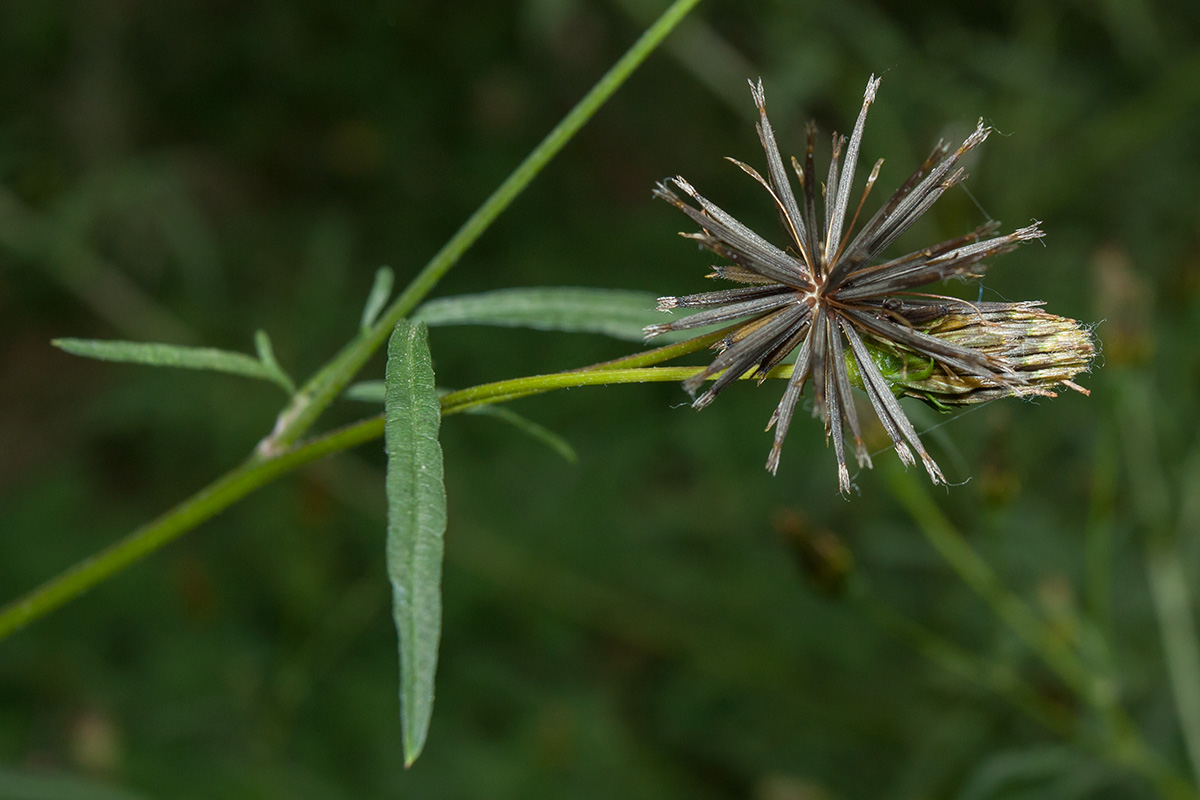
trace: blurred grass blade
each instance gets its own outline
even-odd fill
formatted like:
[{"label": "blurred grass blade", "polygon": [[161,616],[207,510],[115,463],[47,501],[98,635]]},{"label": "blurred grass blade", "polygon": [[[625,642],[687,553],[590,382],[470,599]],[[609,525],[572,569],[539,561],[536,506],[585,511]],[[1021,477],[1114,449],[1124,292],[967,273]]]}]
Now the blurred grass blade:
[{"label": "blurred grass blade", "polygon": [[385,382],[376,380],[357,382],[348,387],[343,394],[343,398],[361,402],[382,404],[385,399]]},{"label": "blurred grass blade", "polygon": [[1183,560],[1175,547],[1151,545],[1147,560],[1148,579],[1160,629],[1168,674],[1188,756],[1195,777],[1200,781],[1200,649],[1196,626],[1192,613],[1192,599],[1187,584]]},{"label": "blurred grass blade", "polygon": [[245,354],[213,348],[180,346],[157,343],[132,342],[128,341],[63,338],[52,340],[51,344],[70,354],[102,360],[143,365],[215,371],[279,383],[279,376],[261,361]]},{"label": "blurred grass blade", "polygon": [[376,272],[374,281],[363,309],[360,325],[362,331],[367,331],[375,322],[390,298],[394,282],[394,274],[390,267],[382,266]]},{"label": "blurred grass blade", "polygon": [[644,326],[663,321],[663,314],[656,310],[657,297],[649,292],[569,287],[536,287],[498,290],[479,294],[440,298],[427,302],[414,311],[412,317],[430,326],[463,325],[488,325],[558,331],[599,333],[627,341],[644,341]]},{"label": "blurred grass blade", "polygon": [[295,393],[295,383],[278,362],[275,357],[269,336],[266,331],[261,329],[256,331],[255,336],[256,349],[260,362],[273,375],[273,380],[287,391],[290,395]]},{"label": "blurred grass blade", "polygon": [[[956,796],[960,800],[993,800],[1004,797],[1047,798],[1095,797],[1106,784],[1115,782],[1116,776],[1069,746],[1039,746],[1023,750],[997,752],[984,758],[967,776],[962,789]],[[1045,792],[1026,792],[1031,787],[1044,788]]]},{"label": "blurred grass blade", "polygon": [[1146,550],[1146,570],[1163,646],[1168,676],[1194,780],[1200,783],[1200,641],[1192,611],[1193,601],[1180,544],[1193,534],[1200,519],[1200,503],[1195,492],[1200,483],[1200,450],[1194,451],[1183,466],[1178,510],[1174,509],[1169,488],[1172,482],[1159,449],[1158,412],[1162,405],[1150,381],[1140,372],[1128,371],[1121,375],[1119,402],[1123,418],[1118,427],[1123,435],[1126,468]]},{"label": "blurred grass blade", "polygon": [[388,505],[387,568],[393,591],[393,614],[399,640],[400,674],[400,710],[406,767],[413,763],[423,748],[431,716],[441,617],[440,587],[446,508],[441,449],[437,438],[441,415],[424,325],[401,319],[389,340],[385,380],[385,445],[388,461],[386,485]]},{"label": "blurred grass blade", "polygon": [[578,459],[577,455],[572,446],[562,437],[543,426],[507,408],[494,405],[485,405],[469,409],[466,413],[493,417],[505,421],[535,439],[541,442],[560,455],[563,459],[572,464],[576,463]]}]

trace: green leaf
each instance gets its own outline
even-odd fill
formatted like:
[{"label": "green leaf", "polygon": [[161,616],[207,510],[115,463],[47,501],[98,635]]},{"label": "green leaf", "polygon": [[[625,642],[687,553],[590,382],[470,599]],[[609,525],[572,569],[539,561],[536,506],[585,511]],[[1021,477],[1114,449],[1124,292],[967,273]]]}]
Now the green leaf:
[{"label": "green leaf", "polygon": [[432,300],[419,307],[411,317],[430,326],[461,325],[490,325],[560,331],[598,333],[629,341],[642,341],[644,326],[663,321],[664,315],[656,310],[656,297],[648,292],[568,287],[539,287],[497,290],[473,295],[463,295]]},{"label": "green leaf", "polygon": [[214,371],[260,379],[278,383],[288,389],[287,385],[280,383],[278,374],[263,362],[245,354],[213,348],[180,346],[157,343],[148,343],[113,340],[97,340],[65,338],[52,340],[52,345],[74,355],[109,361],[145,365]]},{"label": "green leaf", "polygon": [[290,395],[295,394],[295,384],[275,358],[272,345],[269,336],[266,331],[261,329],[255,332],[255,342],[259,360],[272,376],[274,381],[284,388]]},{"label": "green leaf", "polygon": [[388,505],[387,568],[393,591],[393,614],[399,640],[400,680],[400,711],[406,767],[411,765],[423,749],[431,717],[441,618],[440,588],[446,508],[441,449],[437,438],[441,415],[424,325],[401,319],[389,340],[385,380],[385,446],[388,461],[386,485]]},{"label": "green leaf", "polygon": [[484,405],[468,409],[466,413],[492,417],[507,422],[531,437],[541,442],[558,454],[569,463],[575,464],[578,459],[577,455],[572,446],[562,437],[543,426],[507,408],[494,405]]},{"label": "green leaf", "polygon": [[385,381],[371,380],[358,382],[348,387],[343,394],[344,399],[377,404],[383,404],[385,397]]},{"label": "green leaf", "polygon": [[383,266],[376,271],[374,282],[370,291],[362,313],[360,325],[362,331],[367,331],[375,322],[391,295],[394,281],[394,273],[389,267]]}]

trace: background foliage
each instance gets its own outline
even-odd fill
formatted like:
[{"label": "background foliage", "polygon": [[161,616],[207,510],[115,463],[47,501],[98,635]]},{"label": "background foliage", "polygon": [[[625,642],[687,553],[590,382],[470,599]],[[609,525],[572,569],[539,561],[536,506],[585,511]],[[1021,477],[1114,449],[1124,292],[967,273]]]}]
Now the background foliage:
[{"label": "background foliage", "polygon": [[[762,471],[777,388],[737,385],[699,416],[675,384],[580,390],[520,401],[515,409],[568,438],[580,456],[575,465],[487,416],[456,416],[442,427],[449,509],[438,703],[423,760],[403,771],[397,718],[395,641],[383,568],[383,449],[372,445],[285,479],[0,647],[0,789],[18,797],[30,774],[90,778],[122,797],[467,797],[1045,798],[1153,796],[1148,786],[915,652],[880,609],[892,609],[987,660],[1019,672],[1067,715],[1084,712],[931,551],[888,484],[895,456],[882,452],[851,503],[841,499],[818,425],[796,421],[777,479]],[[405,282],[660,10],[650,2],[171,3],[97,0],[0,5],[0,573],[5,601],[152,517],[238,461],[274,421],[279,389],[238,379],[89,362],[49,349],[53,336],[151,339],[251,351],[254,328],[270,330],[280,362],[305,376],[353,332],[375,268],[388,263]],[[870,72],[885,75],[864,143],[864,159],[886,156],[880,186],[895,186],[941,136],[961,137],[981,114],[999,131],[973,160],[967,192],[952,191],[909,239],[945,239],[992,216],[1012,227],[1043,219],[1047,240],[998,260],[985,283],[989,298],[1045,299],[1053,312],[1096,321],[1105,352],[1086,398],[996,403],[954,419],[926,437],[956,488],[934,496],[1007,583],[1075,639],[1160,753],[1188,772],[1146,568],[1147,540],[1176,534],[1186,577],[1196,588],[1200,537],[1196,443],[1200,61],[1194,4],[1133,2],[980,4],[924,10],[889,4],[708,4],[643,67],[469,253],[439,295],[514,286],[575,285],[680,293],[703,290],[706,257],[673,235],[686,221],[648,196],[653,180],[678,172],[745,221],[773,225],[761,190],[719,155],[760,163],[745,78],[762,75],[783,150],[798,152],[804,119],[847,130]],[[429,333],[439,385],[452,387],[581,365],[627,353],[630,345],[592,335],[441,327]],[[790,556],[814,535],[849,547],[854,569],[845,590],[833,592]],[[344,402],[333,416],[352,420],[364,407]]]}]

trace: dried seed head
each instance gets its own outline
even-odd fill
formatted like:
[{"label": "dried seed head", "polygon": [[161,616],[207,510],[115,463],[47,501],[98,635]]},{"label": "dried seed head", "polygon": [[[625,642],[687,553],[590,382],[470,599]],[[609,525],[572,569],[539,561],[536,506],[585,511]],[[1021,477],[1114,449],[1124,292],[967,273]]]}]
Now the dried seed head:
[{"label": "dried seed head", "polygon": [[[866,118],[881,82],[871,76],[850,138],[834,135],[833,155],[825,184],[819,187],[813,156],[816,127],[807,126],[805,161],[790,160],[801,190],[795,193],[767,115],[763,83],[750,83],[759,118],[756,127],[766,158],[766,172],[730,159],[768,192],[783,225],[785,247],[773,244],[704,197],[681,176],[659,182],[653,193],[686,214],[701,230],[683,235],[731,263],[713,267],[710,276],[736,282],[742,287],[660,299],[660,310],[698,309],[690,315],[646,328],[646,336],[732,322],[741,325],[716,344],[717,354],[709,366],[683,384],[700,410],[740,376],[764,376],[793,352],[797,353],[787,388],[767,427],[775,432],[766,468],[775,473],[797,401],[811,382],[814,415],[822,418],[836,455],[839,489],[850,491],[844,432],[849,428],[859,466],[870,466],[850,385],[863,389],[903,463],[912,465],[918,458],[935,484],[946,481],[896,399],[898,394],[915,396],[941,406],[978,402],[1003,396],[1050,395],[1058,384],[1084,392],[1071,379],[1088,368],[1095,349],[1088,329],[1078,323],[1040,311],[1037,303],[976,304],[914,292],[923,285],[950,278],[981,278],[989,260],[1043,234],[1037,223],[997,236],[997,223],[988,223],[967,234],[885,262],[876,259],[950,188],[966,176],[959,160],[985,140],[991,130],[981,122],[956,149],[940,141],[930,155],[859,230],[855,231],[865,198],[878,177],[878,162],[867,179],[862,201],[850,204]],[[818,195],[823,205],[818,225]]]},{"label": "dried seed head", "polygon": [[[937,407],[975,404],[1009,396],[1056,396],[1054,387],[1061,386],[1086,394],[1090,393],[1072,381],[1080,373],[1089,371],[1096,352],[1091,329],[1078,321],[1041,311],[1041,302],[957,304],[943,314],[918,326],[919,330],[936,338],[1002,359],[1021,380],[1007,385],[974,375],[961,373],[917,352],[879,344],[871,348],[871,355],[896,392],[924,400]],[[856,365],[850,364],[852,382],[861,384]]]}]

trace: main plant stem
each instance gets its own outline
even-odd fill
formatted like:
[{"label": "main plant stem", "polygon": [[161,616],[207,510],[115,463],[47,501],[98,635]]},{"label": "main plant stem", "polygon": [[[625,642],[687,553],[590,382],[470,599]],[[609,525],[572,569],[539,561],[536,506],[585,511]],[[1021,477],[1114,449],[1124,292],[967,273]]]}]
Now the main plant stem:
[{"label": "main plant stem", "polygon": [[663,14],[607,72],[468,219],[369,328],[347,345],[305,384],[279,416],[275,428],[259,445],[256,451],[258,457],[267,457],[292,445],[307,432],[318,417],[353,379],[372,354],[382,346],[399,320],[410,314],[481,235],[659,44],[700,0],[675,0]]},{"label": "main plant stem", "polygon": [[[286,473],[326,455],[344,450],[382,436],[384,424],[381,414],[269,454],[257,454],[151,522],[139,528],[116,543],[82,561],[21,598],[0,609],[0,641],[31,622],[42,617],[207,520],[255,490]],[[445,394],[441,399],[443,417],[473,408],[565,388],[645,382],[683,381],[704,368],[629,366],[659,363],[705,347],[725,332],[719,332],[573,371],[500,381]],[[771,377],[789,377],[791,366],[783,366],[770,373]]]},{"label": "main plant stem", "polygon": [[[0,639],[58,607],[137,560],[174,539],[281,474],[328,453],[347,448],[380,435],[383,421],[373,418],[297,445],[322,412],[335,400],[373,354],[385,342],[399,320],[405,317],[425,298],[468,249],[690,11],[700,0],[675,0],[468,219],[371,326],[349,343],[304,385],[281,412],[271,433],[263,439],[246,461],[153,522],[137,530],[119,542],[71,568],[24,597],[0,609]],[[585,381],[578,385],[592,385],[597,381]]]}]

